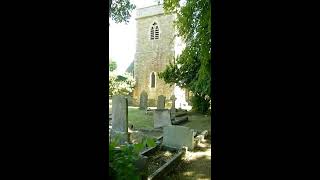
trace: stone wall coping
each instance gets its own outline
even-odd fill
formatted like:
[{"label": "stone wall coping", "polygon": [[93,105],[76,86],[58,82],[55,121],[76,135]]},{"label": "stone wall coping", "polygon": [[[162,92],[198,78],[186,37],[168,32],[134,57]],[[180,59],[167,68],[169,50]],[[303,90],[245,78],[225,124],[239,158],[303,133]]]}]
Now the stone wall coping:
[{"label": "stone wall coping", "polygon": [[139,19],[141,18],[153,16],[157,15],[164,14],[163,6],[161,3],[160,5],[156,5],[140,8],[136,10],[136,18],[134,19]]}]

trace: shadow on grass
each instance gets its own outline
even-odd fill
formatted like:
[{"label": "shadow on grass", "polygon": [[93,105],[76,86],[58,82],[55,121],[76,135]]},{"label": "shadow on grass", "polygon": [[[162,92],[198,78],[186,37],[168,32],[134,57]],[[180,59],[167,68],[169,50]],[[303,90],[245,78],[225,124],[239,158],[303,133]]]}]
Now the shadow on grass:
[{"label": "shadow on grass", "polygon": [[188,123],[189,122],[191,121],[188,120],[186,121],[181,122],[178,124],[175,125],[182,126]]},{"label": "shadow on grass", "polygon": [[210,139],[205,139],[205,141],[199,143],[198,146],[197,145],[194,149],[194,152],[205,152],[209,150],[210,148],[211,150],[211,143]]},{"label": "shadow on grass", "polygon": [[204,141],[200,143],[200,147],[196,147],[195,146],[194,151],[190,152],[187,153],[185,159],[174,169],[165,177],[163,179],[183,180],[200,179],[211,179],[211,163],[212,157],[215,158],[215,155],[211,156],[212,155],[211,150],[212,150],[211,139],[209,135]]},{"label": "shadow on grass", "polygon": [[200,156],[198,157],[188,161],[183,161],[172,171],[163,178],[164,179],[183,180],[200,179],[211,179],[211,159],[208,159],[207,156]]}]

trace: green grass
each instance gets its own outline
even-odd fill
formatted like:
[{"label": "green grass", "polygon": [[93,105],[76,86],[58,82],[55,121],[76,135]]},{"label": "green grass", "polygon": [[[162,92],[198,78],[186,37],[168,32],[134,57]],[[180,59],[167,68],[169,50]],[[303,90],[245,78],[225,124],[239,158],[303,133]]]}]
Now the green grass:
[{"label": "green grass", "polygon": [[151,114],[145,114],[145,110],[141,110],[137,107],[128,106],[128,118],[129,124],[134,124],[132,125],[136,128],[151,129],[153,129],[153,115]]},{"label": "green grass", "polygon": [[188,127],[189,127],[198,131],[201,131],[206,130],[211,131],[211,116],[207,115],[205,115],[198,113],[190,113],[189,111],[188,116],[189,121],[186,123],[182,125]]},{"label": "green grass", "polygon": [[[135,128],[153,129],[153,114],[151,113],[147,115],[145,114],[145,110],[141,110],[136,107],[129,106],[128,109],[128,118],[129,124],[133,124]],[[208,130],[211,131],[211,116],[208,116],[197,113],[193,113],[189,112],[188,115],[189,121],[180,125],[184,126],[189,127],[198,131]]]}]

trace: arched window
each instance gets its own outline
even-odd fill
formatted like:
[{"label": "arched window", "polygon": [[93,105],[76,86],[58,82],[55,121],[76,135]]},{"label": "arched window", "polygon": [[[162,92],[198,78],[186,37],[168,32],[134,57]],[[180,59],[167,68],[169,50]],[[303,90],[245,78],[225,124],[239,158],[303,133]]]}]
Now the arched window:
[{"label": "arched window", "polygon": [[150,35],[150,39],[153,40],[154,40],[154,27],[151,27]]},{"label": "arched window", "polygon": [[159,27],[157,23],[155,21],[152,25],[150,32],[150,38],[151,40],[158,39],[159,39],[159,33],[160,35],[159,31]]},{"label": "arched window", "polygon": [[155,74],[153,71],[151,74],[151,88],[155,88]]}]

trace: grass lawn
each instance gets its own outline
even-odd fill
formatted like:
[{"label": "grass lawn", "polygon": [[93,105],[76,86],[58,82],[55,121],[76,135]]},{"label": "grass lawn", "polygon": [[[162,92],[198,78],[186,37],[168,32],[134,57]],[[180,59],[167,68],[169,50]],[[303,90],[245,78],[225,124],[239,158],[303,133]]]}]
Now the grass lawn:
[{"label": "grass lawn", "polygon": [[184,126],[189,127],[198,131],[208,130],[210,134],[211,130],[211,116],[205,115],[198,113],[188,112],[188,119],[190,120],[183,124],[180,125]]},{"label": "grass lawn", "polygon": [[[153,129],[153,115],[154,114],[150,113],[146,115],[144,110],[141,110],[137,107],[128,106],[128,119],[129,123],[134,125],[135,128]],[[201,115],[203,114],[189,112],[188,115],[189,121],[179,125],[189,127],[198,131],[208,130],[211,131],[211,116]]]},{"label": "grass lawn", "polygon": [[133,124],[134,128],[152,129],[153,129],[153,114],[145,114],[145,110],[141,110],[137,107],[129,106],[128,109],[128,118],[129,124]]}]

